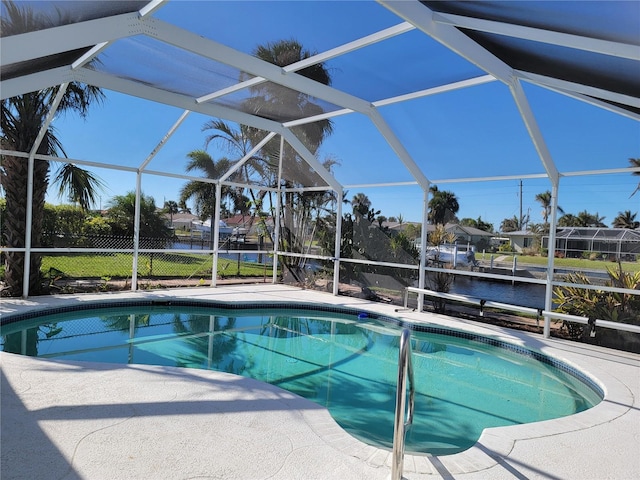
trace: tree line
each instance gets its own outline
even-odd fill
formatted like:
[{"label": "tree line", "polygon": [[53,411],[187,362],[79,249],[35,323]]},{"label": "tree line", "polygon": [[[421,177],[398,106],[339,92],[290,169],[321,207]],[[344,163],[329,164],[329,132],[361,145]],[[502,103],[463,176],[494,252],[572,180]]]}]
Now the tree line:
[{"label": "tree line", "polygon": [[[525,226],[534,233],[548,234],[549,230],[549,218],[551,214],[552,204],[552,194],[549,190],[535,195],[535,200],[540,203],[542,209],[541,214],[543,218],[543,224],[535,224],[529,223],[529,216],[525,215],[522,219],[515,216],[511,218],[504,219],[501,224],[500,230],[505,233],[514,231],[523,230]],[[604,221],[606,217],[600,216],[597,211],[594,215],[586,210],[581,211],[576,215],[570,213],[566,213],[561,206],[557,206],[557,211],[562,214],[557,220],[557,227],[593,227],[608,228]],[[637,213],[632,213],[629,209],[619,213],[610,224],[615,228],[634,229],[640,228],[640,221],[636,220]],[[629,161],[632,168],[640,165],[640,159],[631,158]],[[631,195],[632,196],[637,192],[640,187],[640,183]],[[639,174],[640,172],[632,172],[633,176]]]}]

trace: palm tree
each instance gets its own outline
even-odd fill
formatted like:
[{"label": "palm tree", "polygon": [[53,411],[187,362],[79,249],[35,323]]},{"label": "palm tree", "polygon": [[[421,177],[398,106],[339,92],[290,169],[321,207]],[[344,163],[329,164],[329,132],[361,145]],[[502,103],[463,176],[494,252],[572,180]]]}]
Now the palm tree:
[{"label": "palm tree", "polygon": [[[202,128],[202,132],[209,132],[205,139],[205,149],[213,142],[217,144],[220,148],[229,152],[233,161],[237,161],[246,156],[252,148],[252,135],[256,134],[246,126],[240,125],[238,129],[219,119],[207,121]],[[244,162],[242,166],[230,179],[240,183],[254,183],[265,186],[273,186],[276,180],[266,168],[265,159],[255,153],[251,158]],[[264,191],[259,191],[257,198],[253,190],[249,189],[252,202],[257,203],[264,198]],[[243,193],[241,188],[237,195]]]},{"label": "palm tree", "polygon": [[[630,168],[640,168],[640,158],[629,158]],[[639,182],[636,188],[632,193],[630,196],[631,197],[637,192],[640,190],[640,182]],[[635,176],[640,176],[640,171],[635,171],[631,174]]]},{"label": "palm tree", "polygon": [[366,216],[369,211],[371,207],[371,202],[367,195],[363,193],[358,193],[352,198],[351,203],[354,214],[359,214],[362,216]]},{"label": "palm tree", "polygon": [[[154,198],[140,193],[140,202],[139,244],[141,248],[158,249],[165,248],[170,242],[172,231],[166,224],[166,220],[156,207]],[[132,191],[126,194],[113,197],[109,203],[108,222],[114,235],[126,237],[128,241],[133,240],[134,230],[136,192]],[[153,276],[153,266],[154,252],[144,254],[148,259],[148,274]],[[130,248],[134,244],[130,243]]]},{"label": "palm tree", "polygon": [[519,230],[520,223],[518,217],[514,215],[512,218],[506,218],[501,222],[500,229],[501,232],[514,232]]},{"label": "palm tree", "polygon": [[[202,220],[214,217],[216,206],[216,185],[213,183],[208,183],[197,181],[190,181],[180,190],[180,202],[185,203],[191,199],[194,203],[194,211]],[[232,167],[233,162],[226,158],[220,158],[217,162],[212,158],[209,153],[203,150],[195,150],[187,154],[189,161],[185,167],[187,172],[198,171],[202,172],[207,179],[218,179]],[[223,197],[230,197],[234,202],[236,199],[235,190],[227,186],[223,186],[222,191]]]},{"label": "palm tree", "polygon": [[88,210],[92,206],[96,204],[98,190],[103,190],[105,185],[102,181],[92,173],[77,166],[71,163],[65,163],[59,168],[54,180],[54,184],[58,186],[58,193],[59,197],[66,197],[70,201],[79,206],[84,210]]},{"label": "palm tree", "polygon": [[[543,217],[543,222],[545,225],[549,223],[548,219],[551,214],[552,196],[551,192],[547,190],[546,192],[540,193],[536,195],[535,200],[539,202],[543,209],[541,213]],[[563,209],[559,206],[557,206],[557,212],[564,213]]]},{"label": "palm tree", "polygon": [[440,191],[435,185],[430,187],[430,190],[433,196],[432,197],[428,204],[430,210],[428,216],[429,221],[434,224],[441,224],[443,225],[455,219],[456,214],[459,209],[459,203],[454,193],[449,191]]},{"label": "palm tree", "polygon": [[[252,96],[244,103],[244,107],[249,111],[261,116],[283,120],[290,120],[318,115],[325,113],[322,107],[314,103],[309,95],[287,88],[271,82],[267,82],[251,87]],[[278,66],[283,67],[306,59],[314,55],[295,40],[282,40],[258,46],[253,53],[260,59]],[[311,152],[315,153],[322,142],[332,131],[332,124],[330,120],[325,119],[291,129],[303,142]],[[331,85],[331,78],[329,72],[322,62],[297,71],[296,73],[322,84]],[[274,140],[264,149],[272,154],[279,151],[279,140]],[[249,135],[253,137],[255,129],[248,129]],[[285,152],[286,155],[294,152]]]},{"label": "palm tree", "polygon": [[[3,149],[24,152],[31,150],[51,108],[57,89],[50,88],[3,100],[1,104],[1,125],[2,135],[0,142]],[[4,154],[0,171],[0,182],[4,190],[9,214],[5,220],[4,242],[7,247],[24,248],[27,224],[26,213],[27,184],[29,180],[28,163],[24,158]],[[60,184],[60,192],[67,193],[72,200],[87,210],[95,201],[99,181],[90,173],[71,164],[65,164],[54,177]],[[63,19],[55,19],[36,13],[27,6],[21,7],[9,1],[3,3],[4,11],[0,25],[3,35],[12,35],[49,27],[64,23]],[[35,247],[41,246],[45,196],[49,184],[50,162],[35,159],[33,178],[33,189],[31,245]],[[91,103],[103,101],[104,96],[99,88],[72,82],[68,86],[57,111],[61,112],[74,111],[85,117]],[[22,291],[25,261],[25,254],[17,252],[5,252],[5,282],[10,295],[19,295]],[[61,142],[56,136],[53,127],[48,127],[36,153],[46,155],[65,155]],[[31,253],[29,284],[29,294],[37,293],[41,287],[40,274],[41,257]]]},{"label": "palm tree", "polygon": [[[251,97],[244,102],[243,109],[258,116],[285,121],[314,116],[325,113],[321,105],[313,102],[313,97],[268,81],[251,87]],[[299,253],[304,248],[303,239],[296,236],[294,232],[303,226],[301,222],[310,217],[307,210],[321,199],[329,202],[331,197],[321,192],[298,194],[287,192],[282,197],[280,249]],[[258,46],[254,51],[254,55],[264,61],[283,67],[311,57],[313,53],[307,50],[296,40],[282,40]],[[318,174],[286,143],[282,155],[282,176],[286,187],[315,185],[321,183]],[[300,139],[311,153],[315,154],[324,140],[332,131],[332,123],[328,118],[314,122],[294,127],[290,130]],[[276,174],[280,159],[280,140],[274,138],[263,147],[262,151],[272,180],[278,179]],[[331,85],[331,76],[322,62],[297,70],[297,74],[325,85]],[[247,128],[246,133],[252,145],[256,145],[264,136],[264,132],[254,128]],[[296,276],[289,264],[300,260],[289,257],[283,257],[283,263]],[[330,159],[324,162],[326,168],[336,163],[334,159]],[[309,197],[319,197],[310,203]]]},{"label": "palm tree", "polygon": [[[486,232],[493,232],[493,224],[483,221],[480,216],[476,219],[468,218],[464,218],[460,221],[460,225],[464,226],[468,226],[482,230]],[[505,220],[510,220],[509,218]]]},{"label": "palm tree", "polygon": [[173,226],[173,215],[179,212],[180,211],[178,203],[174,201],[170,200],[171,201],[165,201],[163,208],[164,212],[169,214],[170,216],[170,222],[172,228]]},{"label": "palm tree", "polygon": [[[258,116],[285,121],[319,115],[325,113],[321,106],[313,102],[311,96],[271,82],[266,82],[250,87],[251,96],[243,104],[243,109]],[[258,46],[254,51],[254,55],[264,61],[283,67],[306,59],[314,55],[295,40],[282,40]],[[283,155],[283,177],[290,186],[294,184],[308,186],[318,181],[318,176],[297,154],[291,147],[285,144]],[[333,132],[332,122],[328,119],[318,121],[291,128],[292,132],[300,139],[311,153],[315,154],[324,139]],[[280,141],[275,137],[262,148],[263,155],[272,172],[272,178],[277,178],[277,173],[280,155]],[[331,78],[323,62],[298,70],[296,74],[306,77],[325,85],[331,85]],[[264,138],[264,131],[247,126],[245,133],[253,146]]]},{"label": "palm tree", "polygon": [[[205,149],[213,142],[229,153],[234,161],[244,158],[252,148],[251,135],[256,135],[248,127],[241,125],[237,128],[219,119],[214,119],[205,123],[202,128],[202,132],[209,132],[205,139]],[[230,179],[238,183],[268,186],[274,186],[276,182],[275,170],[269,170],[265,161],[261,156],[255,154],[245,162],[241,167]],[[250,199],[243,195],[244,189],[237,189],[232,196],[236,209],[247,214],[250,204],[255,208],[248,223],[250,229],[267,194],[267,190],[258,190],[257,195],[254,189],[248,188]],[[268,231],[265,224],[263,230]]]},{"label": "palm tree", "polygon": [[604,216],[600,216],[597,212],[594,214],[590,214],[585,210],[578,213],[577,217],[578,221],[578,226],[585,227],[607,227],[603,222],[605,218]]},{"label": "palm tree", "polygon": [[580,224],[580,220],[579,218],[572,214],[564,214],[558,219],[557,226],[560,227],[576,227],[581,226]]},{"label": "palm tree", "polygon": [[624,212],[620,212],[614,219],[612,224],[614,228],[635,229],[640,228],[640,221],[635,220],[637,213],[632,213],[629,209]]},{"label": "palm tree", "polygon": [[[134,233],[134,224],[136,193],[134,190],[123,195],[114,196],[108,204],[108,221],[111,226],[113,234],[121,236],[133,237]],[[162,247],[171,234],[170,230],[166,224],[166,220],[158,211],[153,197],[141,194],[140,199],[140,215],[139,236],[151,239],[160,239],[160,241],[155,243]],[[147,245],[144,246],[147,248],[154,248]]]},{"label": "palm tree", "polygon": [[[267,82],[250,87],[251,96],[243,104],[243,110],[266,118],[288,119],[299,118],[324,113],[322,107],[312,102],[310,96]],[[295,224],[302,228],[304,220],[309,218],[310,209],[320,212],[319,204],[331,202],[332,196],[321,192],[298,194],[288,193],[284,195],[282,214],[284,218],[282,222],[281,249],[285,244],[293,251],[301,248],[299,239],[294,238],[293,229]],[[265,132],[252,127],[242,126],[235,128],[220,120],[211,120],[204,125],[203,130],[211,132],[206,138],[205,147],[214,141],[227,150],[234,160],[239,160],[264,138]],[[273,139],[262,148],[261,154],[249,159],[235,174],[235,180],[240,183],[252,183],[272,187],[277,186],[280,154],[280,139]],[[295,40],[284,40],[256,47],[254,55],[263,60],[282,67],[310,57],[312,53],[306,50]],[[308,186],[316,181],[317,175],[296,153],[291,147],[285,145],[282,174],[287,186]],[[316,152],[325,137],[332,132],[331,120],[325,119],[314,123],[300,126],[291,129],[312,153]],[[199,216],[210,216],[214,186],[203,184],[199,186],[190,182],[183,190],[182,200],[195,197]],[[296,73],[326,85],[330,84],[330,75],[322,63],[304,68]],[[254,216],[261,210],[265,197],[269,194],[271,206],[276,205],[271,191],[261,190],[256,194],[249,188],[250,202],[255,208]],[[329,158],[322,164],[328,169],[337,162]],[[222,173],[213,175],[207,174],[208,178],[218,178]],[[196,167],[206,172],[210,167]],[[242,192],[237,192],[233,198],[239,198]],[[293,208],[296,203],[300,208]],[[293,260],[285,258],[285,262]]]}]

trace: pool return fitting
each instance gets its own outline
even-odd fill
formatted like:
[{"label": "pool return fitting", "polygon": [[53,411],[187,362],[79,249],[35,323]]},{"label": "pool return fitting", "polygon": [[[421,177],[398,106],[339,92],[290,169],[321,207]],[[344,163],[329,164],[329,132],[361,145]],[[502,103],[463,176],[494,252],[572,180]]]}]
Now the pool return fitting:
[{"label": "pool return fitting", "polygon": [[[401,480],[402,476],[404,456],[405,439],[406,429],[413,423],[415,388],[412,361],[411,336],[411,330],[405,327],[400,334],[396,407],[394,423],[394,433],[392,455],[392,465],[391,480]],[[407,404],[407,379],[409,384],[409,393],[408,406]],[[406,421],[405,418],[405,409],[406,411]]]}]

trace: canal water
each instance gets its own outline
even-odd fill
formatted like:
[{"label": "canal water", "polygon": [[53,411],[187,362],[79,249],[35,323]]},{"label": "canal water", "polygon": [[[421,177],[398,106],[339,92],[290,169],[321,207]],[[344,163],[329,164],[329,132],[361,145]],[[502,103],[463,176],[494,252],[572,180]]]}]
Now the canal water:
[{"label": "canal water", "polygon": [[467,277],[459,275],[455,277],[449,292],[478,298],[486,300],[539,309],[543,309],[544,305],[545,287],[542,285],[516,282],[513,286],[510,282],[501,282],[485,280],[474,277]]},{"label": "canal water", "polygon": [[[257,262],[260,254],[251,252],[246,253],[235,253],[231,250],[229,251],[221,251],[218,258],[222,258],[234,260],[238,260],[238,256],[240,256],[240,261],[245,262]],[[209,246],[204,246],[198,243],[192,244],[188,242],[176,242],[168,248],[174,249],[195,250],[204,250],[209,249]],[[266,254],[262,254],[261,258],[261,262],[268,264],[271,264],[271,258]]]},{"label": "canal water", "polygon": [[[459,275],[454,278],[450,291],[452,293],[474,297],[486,300],[539,309],[544,309],[545,287],[541,285],[516,282],[514,286],[509,282],[502,282],[483,280],[476,277],[468,277]],[[245,253],[234,253],[230,251],[219,253],[219,257],[233,260],[237,260],[240,254],[240,261],[247,262],[258,262],[258,254],[253,252]],[[205,249],[199,245],[191,245],[186,242],[176,242],[171,248],[188,250],[193,249]],[[271,263],[271,258],[264,254],[262,259],[267,263]]]}]

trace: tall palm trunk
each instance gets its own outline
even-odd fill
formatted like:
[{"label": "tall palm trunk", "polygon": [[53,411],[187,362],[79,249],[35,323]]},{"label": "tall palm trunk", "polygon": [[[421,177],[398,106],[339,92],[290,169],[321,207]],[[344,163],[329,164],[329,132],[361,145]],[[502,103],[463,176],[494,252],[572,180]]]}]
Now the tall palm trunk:
[{"label": "tall palm trunk", "polygon": [[[11,214],[6,216],[4,234],[7,248],[25,248],[25,236],[27,229],[27,204],[28,162],[26,158],[10,157],[3,157],[4,166],[3,185],[6,196],[6,208]],[[46,189],[48,184],[49,162],[36,160],[34,167],[34,182],[32,209],[31,242],[32,248],[41,246],[44,209]],[[10,295],[20,295],[23,287],[23,275],[25,263],[25,252],[6,252],[5,283]],[[41,256],[32,253],[30,258],[29,291],[32,295],[41,292],[41,276],[40,272]]]}]

